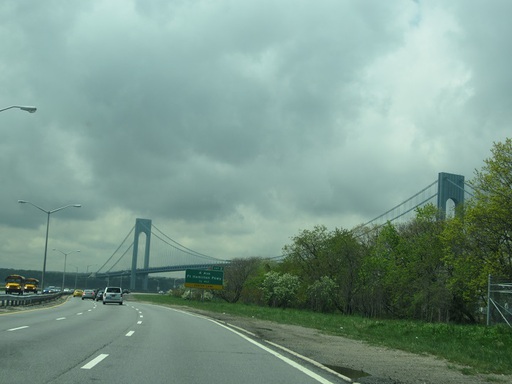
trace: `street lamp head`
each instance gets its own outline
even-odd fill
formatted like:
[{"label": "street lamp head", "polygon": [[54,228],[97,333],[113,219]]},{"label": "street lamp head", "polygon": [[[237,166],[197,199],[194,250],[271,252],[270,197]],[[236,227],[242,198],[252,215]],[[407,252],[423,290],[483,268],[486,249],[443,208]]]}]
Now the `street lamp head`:
[{"label": "street lamp head", "polygon": [[35,113],[37,110],[37,108],[32,106],[20,106],[19,108],[24,111],[26,111],[30,113]]},{"label": "street lamp head", "polygon": [[75,207],[79,208],[83,205],[79,204],[74,204],[73,207]]},{"label": "street lamp head", "polygon": [[1,108],[0,111],[1,112],[11,109],[18,109],[32,113],[36,112],[37,108],[33,106],[24,106],[14,105],[5,108]]},{"label": "street lamp head", "polygon": [[80,250],[76,250],[69,252],[64,252],[58,249],[54,248],[53,249],[53,250],[61,253],[66,256],[72,253],[79,252],[80,252]]},{"label": "street lamp head", "polygon": [[23,204],[28,202],[24,200],[18,200],[18,203]]}]

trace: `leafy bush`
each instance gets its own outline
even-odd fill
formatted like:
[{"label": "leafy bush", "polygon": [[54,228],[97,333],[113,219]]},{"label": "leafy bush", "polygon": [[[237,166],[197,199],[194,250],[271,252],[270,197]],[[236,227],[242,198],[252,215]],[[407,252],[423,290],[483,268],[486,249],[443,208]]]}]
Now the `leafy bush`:
[{"label": "leafy bush", "polygon": [[265,278],[262,285],[265,300],[269,306],[285,308],[290,306],[294,302],[299,286],[299,277],[286,273],[282,275],[276,272],[272,271],[265,274]]},{"label": "leafy bush", "polygon": [[308,300],[310,308],[311,309],[318,312],[324,312],[322,313],[333,312],[336,308],[336,303],[334,298],[336,297],[336,291],[338,288],[337,284],[330,278],[325,275],[308,287],[307,292]]}]

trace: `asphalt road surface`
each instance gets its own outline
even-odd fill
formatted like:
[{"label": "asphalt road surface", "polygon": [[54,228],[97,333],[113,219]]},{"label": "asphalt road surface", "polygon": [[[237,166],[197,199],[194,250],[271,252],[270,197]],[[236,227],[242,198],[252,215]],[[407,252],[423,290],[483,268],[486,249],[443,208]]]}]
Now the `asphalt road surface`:
[{"label": "asphalt road surface", "polygon": [[297,358],[262,342],[251,338],[242,332],[201,316],[155,305],[125,301],[124,305],[112,304],[107,305],[77,298],[70,298],[66,303],[53,307],[0,314],[0,383],[146,383],[215,384],[263,384],[341,383],[345,381]]}]

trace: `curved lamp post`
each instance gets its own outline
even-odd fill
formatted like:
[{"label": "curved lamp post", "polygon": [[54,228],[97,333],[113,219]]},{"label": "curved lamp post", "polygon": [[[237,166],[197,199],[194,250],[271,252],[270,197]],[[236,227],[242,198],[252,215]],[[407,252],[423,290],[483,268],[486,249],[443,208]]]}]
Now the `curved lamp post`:
[{"label": "curved lamp post", "polygon": [[71,266],[75,268],[76,268],[75,277],[75,283],[74,288],[76,291],[77,287],[78,271],[78,267],[73,265]]},{"label": "curved lamp post", "polygon": [[13,105],[15,106],[11,106],[4,108],[0,109],[0,112],[11,109],[18,109],[32,113],[36,112],[37,108],[32,106],[23,106]]},{"label": "curved lamp post", "polygon": [[85,287],[86,289],[87,287],[88,279],[91,275],[89,273],[89,267],[96,265],[98,264],[90,264],[92,265],[87,265],[86,270]]},{"label": "curved lamp post", "polygon": [[64,256],[64,266],[63,275],[62,286],[61,290],[64,291],[65,283],[66,265],[67,257],[68,255],[76,252],[80,252],[80,250],[76,250],[68,252],[64,252],[58,249],[54,248],[53,250],[62,253]]},{"label": "curved lamp post", "polygon": [[18,203],[23,204],[29,204],[47,214],[47,223],[45,243],[44,257],[42,274],[41,281],[41,286],[44,291],[44,280],[46,268],[47,252],[48,238],[49,228],[50,216],[51,214],[69,207],[74,207],[78,208],[81,207],[81,204],[70,204],[56,209],[50,210],[46,210],[28,201],[22,200],[18,200]]}]

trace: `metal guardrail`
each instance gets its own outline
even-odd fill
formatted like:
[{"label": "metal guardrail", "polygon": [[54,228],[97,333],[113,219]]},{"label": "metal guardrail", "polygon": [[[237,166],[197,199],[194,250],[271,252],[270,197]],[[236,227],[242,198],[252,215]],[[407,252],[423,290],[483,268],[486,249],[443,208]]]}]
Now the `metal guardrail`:
[{"label": "metal guardrail", "polygon": [[51,301],[55,300],[64,294],[60,292],[58,293],[50,294],[46,294],[18,295],[14,295],[0,294],[0,307],[19,306],[27,306],[31,305],[40,304]]}]

